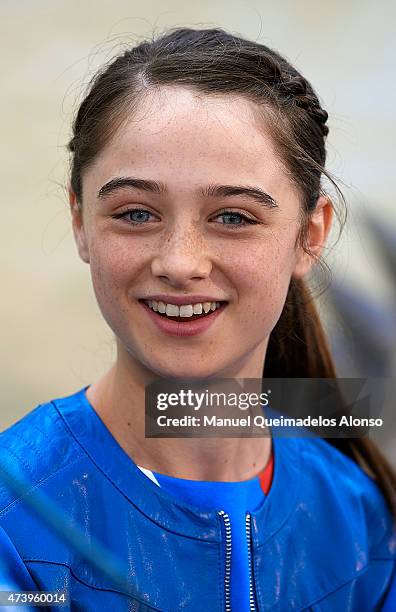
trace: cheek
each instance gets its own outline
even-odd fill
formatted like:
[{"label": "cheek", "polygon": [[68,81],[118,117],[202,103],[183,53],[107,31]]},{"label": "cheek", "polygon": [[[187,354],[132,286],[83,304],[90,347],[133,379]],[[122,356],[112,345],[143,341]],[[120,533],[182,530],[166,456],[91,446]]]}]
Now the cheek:
[{"label": "cheek", "polygon": [[90,264],[92,281],[95,293],[100,306],[117,306],[117,309],[123,309],[123,303],[126,298],[127,292],[132,283],[138,280],[142,271],[147,268],[147,248],[142,247],[137,247],[128,243],[124,240],[120,240],[116,237],[103,241],[98,241],[90,247]]},{"label": "cheek", "polygon": [[246,330],[258,325],[266,332],[271,331],[280,317],[285,301],[292,273],[295,263],[294,241],[282,241],[274,240],[268,241],[266,245],[256,244],[252,252],[245,252],[235,263],[233,278],[238,289],[239,301],[243,308],[244,318],[244,326]]}]

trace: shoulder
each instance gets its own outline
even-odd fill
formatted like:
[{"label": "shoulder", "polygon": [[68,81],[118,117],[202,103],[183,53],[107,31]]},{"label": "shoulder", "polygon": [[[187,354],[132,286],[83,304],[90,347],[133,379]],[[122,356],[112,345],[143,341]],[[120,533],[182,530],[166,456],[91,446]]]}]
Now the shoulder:
[{"label": "shoulder", "polygon": [[[62,470],[72,462],[76,462],[84,453],[70,432],[57,408],[55,399],[37,406],[16,423],[4,431],[0,435],[0,513],[4,512],[8,507],[14,505],[22,495],[26,493],[26,486],[30,490]],[[78,393],[62,398],[72,405]]]},{"label": "shoulder", "polygon": [[317,438],[300,439],[301,448],[302,490],[303,496],[310,500],[311,505],[322,512],[323,524],[341,536],[344,531],[344,539],[361,543],[370,559],[396,559],[396,539],[395,522],[377,482],[372,478],[352,459],[325,440]]},{"label": "shoulder", "polygon": [[[295,609],[310,609],[314,605],[327,610],[355,609],[368,610],[379,609],[377,604],[383,599],[394,575],[396,555],[396,536],[394,519],[376,482],[371,478],[351,459],[325,440],[311,437],[274,438],[274,490],[270,490],[267,500],[270,504],[262,521],[263,528],[262,544],[266,546],[265,557],[274,559],[274,566],[283,550],[284,573],[283,590],[287,599],[298,603]],[[297,581],[290,580],[290,576],[298,577]],[[273,579],[277,579],[275,569]]]}]

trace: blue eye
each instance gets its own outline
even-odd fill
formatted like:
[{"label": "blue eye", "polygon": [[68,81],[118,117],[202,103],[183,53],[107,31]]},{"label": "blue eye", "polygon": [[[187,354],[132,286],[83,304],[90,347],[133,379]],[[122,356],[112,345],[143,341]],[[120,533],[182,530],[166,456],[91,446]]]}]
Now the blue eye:
[{"label": "blue eye", "polygon": [[134,216],[133,222],[143,222],[148,220],[150,214],[148,211],[142,210],[136,209],[138,210],[131,211],[127,214],[131,214],[131,221],[133,216]]},{"label": "blue eye", "polygon": [[143,224],[148,221],[151,214],[149,211],[142,209],[133,209],[119,214],[113,215],[112,214],[112,218],[125,220],[126,222],[134,225]]},{"label": "blue eye", "polygon": [[[248,224],[257,224],[258,222],[253,220],[245,215],[234,211],[224,211],[216,216],[218,217],[222,217],[232,221],[228,222],[223,221],[221,224],[235,227],[244,226]],[[238,219],[244,222],[236,222]]]}]

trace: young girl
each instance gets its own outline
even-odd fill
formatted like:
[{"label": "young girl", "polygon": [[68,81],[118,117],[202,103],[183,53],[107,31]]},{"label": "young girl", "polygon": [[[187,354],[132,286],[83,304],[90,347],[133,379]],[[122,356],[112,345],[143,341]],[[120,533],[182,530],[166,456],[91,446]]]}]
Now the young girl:
[{"label": "young girl", "polygon": [[73,229],[80,258],[90,265],[94,289],[101,312],[116,337],[117,359],[105,376],[70,395],[42,404],[1,435],[0,541],[2,586],[18,591],[47,591],[65,594],[64,607],[75,610],[243,611],[260,610],[370,611],[396,608],[392,593],[396,559],[395,514],[395,474],[371,440],[364,438],[338,439],[262,437],[218,438],[145,438],[145,388],[158,379],[258,379],[269,377],[335,378],[335,371],[318,316],[304,280],[319,258],[332,224],[334,207],[321,185],[326,156],[327,116],[310,84],[281,56],[263,45],[233,36],[220,29],[177,29],[130,49],[98,73],[77,113],[69,146],[71,157],[70,202]]}]

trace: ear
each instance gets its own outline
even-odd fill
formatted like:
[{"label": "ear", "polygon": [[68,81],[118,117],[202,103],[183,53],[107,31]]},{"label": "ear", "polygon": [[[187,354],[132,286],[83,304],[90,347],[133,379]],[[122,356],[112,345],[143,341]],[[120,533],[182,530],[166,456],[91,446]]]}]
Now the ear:
[{"label": "ear", "polygon": [[80,258],[86,263],[90,262],[88,245],[83,221],[83,214],[81,206],[80,206],[76,195],[69,184],[68,190],[70,207],[72,218],[72,226],[75,240]]},{"label": "ear", "polygon": [[322,252],[324,245],[326,241],[332,225],[334,209],[331,201],[328,196],[320,196],[317,201],[316,208],[309,218],[307,232],[306,244],[307,250],[311,251],[312,255],[307,254],[300,245],[298,248],[298,252],[295,266],[292,275],[295,278],[302,278],[309,272]]}]

